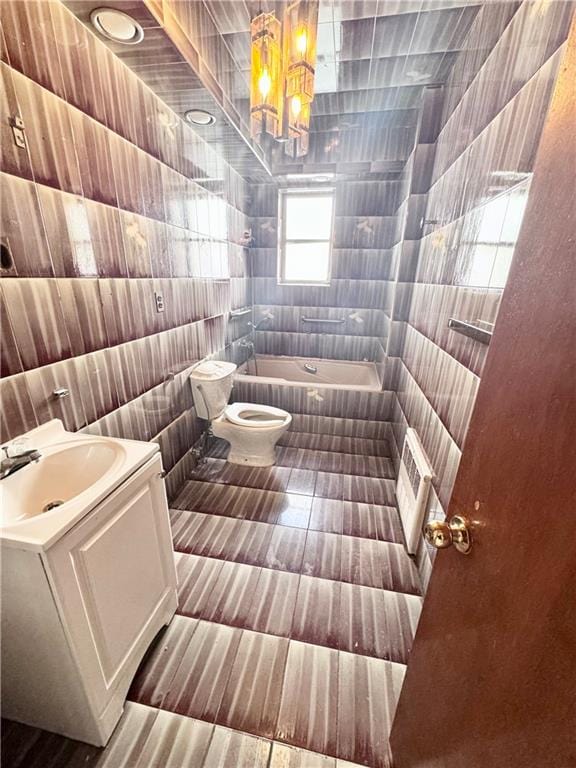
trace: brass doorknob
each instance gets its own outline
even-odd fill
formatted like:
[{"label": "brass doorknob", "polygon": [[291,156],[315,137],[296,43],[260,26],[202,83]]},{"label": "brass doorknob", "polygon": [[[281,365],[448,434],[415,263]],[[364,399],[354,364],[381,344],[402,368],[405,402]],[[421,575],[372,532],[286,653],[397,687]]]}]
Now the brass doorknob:
[{"label": "brass doorknob", "polygon": [[459,515],[455,515],[448,521],[433,520],[426,524],[424,531],[426,541],[437,549],[442,549],[453,546],[461,553],[467,554],[471,551],[472,541],[471,526],[469,520],[463,516]]}]

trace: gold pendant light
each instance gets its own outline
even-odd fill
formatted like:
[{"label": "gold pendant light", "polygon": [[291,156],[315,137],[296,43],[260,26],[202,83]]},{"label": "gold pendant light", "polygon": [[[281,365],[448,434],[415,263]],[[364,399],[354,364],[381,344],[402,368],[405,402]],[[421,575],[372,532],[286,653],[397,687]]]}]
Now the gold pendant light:
[{"label": "gold pendant light", "polygon": [[261,13],[251,21],[251,72],[250,107],[251,137],[258,138],[264,133],[268,133],[277,138],[281,137],[283,122],[284,91],[281,38],[282,31],[280,23],[273,13]]},{"label": "gold pendant light", "polygon": [[296,0],[287,6],[284,18],[284,59],[286,90],[286,110],[288,118],[288,136],[290,140],[285,146],[285,152],[294,157],[305,155],[308,151],[311,105],[314,95],[314,85],[316,58],[316,45],[318,14],[318,0]]},{"label": "gold pendant light", "polygon": [[314,91],[318,13],[318,0],[292,0],[286,8],[282,27],[273,13],[261,13],[251,21],[251,136],[258,139],[265,133],[286,140],[285,151],[294,157],[305,155],[308,151],[311,107]]}]

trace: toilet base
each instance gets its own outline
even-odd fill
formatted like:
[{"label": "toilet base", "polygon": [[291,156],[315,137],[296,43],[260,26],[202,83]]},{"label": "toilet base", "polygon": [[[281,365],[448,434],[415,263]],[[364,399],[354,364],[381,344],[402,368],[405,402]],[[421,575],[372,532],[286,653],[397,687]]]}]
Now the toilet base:
[{"label": "toilet base", "polygon": [[231,448],[226,459],[227,462],[233,464],[257,467],[267,467],[275,465],[276,461],[276,457],[274,448],[271,452],[266,452],[265,454],[251,455],[236,453]]}]

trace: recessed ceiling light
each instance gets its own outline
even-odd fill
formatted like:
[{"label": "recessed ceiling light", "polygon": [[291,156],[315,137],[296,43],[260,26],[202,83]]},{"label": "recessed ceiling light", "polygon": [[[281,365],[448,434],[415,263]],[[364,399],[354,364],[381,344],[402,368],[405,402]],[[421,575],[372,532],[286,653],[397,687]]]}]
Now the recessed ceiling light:
[{"label": "recessed ceiling light", "polygon": [[131,45],[139,43],[144,39],[144,32],[140,24],[127,14],[119,10],[112,8],[100,7],[91,11],[90,16],[91,23],[100,34],[109,39],[122,44]]},{"label": "recessed ceiling light", "polygon": [[185,112],[185,119],[191,124],[203,127],[213,125],[216,121],[215,116],[205,110],[197,109],[192,109]]}]

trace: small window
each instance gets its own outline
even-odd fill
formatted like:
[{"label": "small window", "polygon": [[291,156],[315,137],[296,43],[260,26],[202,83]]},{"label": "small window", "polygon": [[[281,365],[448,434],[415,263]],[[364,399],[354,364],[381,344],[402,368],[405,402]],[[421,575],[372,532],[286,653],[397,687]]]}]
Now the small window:
[{"label": "small window", "polygon": [[280,218],[278,255],[279,259],[279,283],[327,284],[330,280],[331,242],[332,237],[334,189],[311,190],[307,189],[281,190],[279,201]]}]

